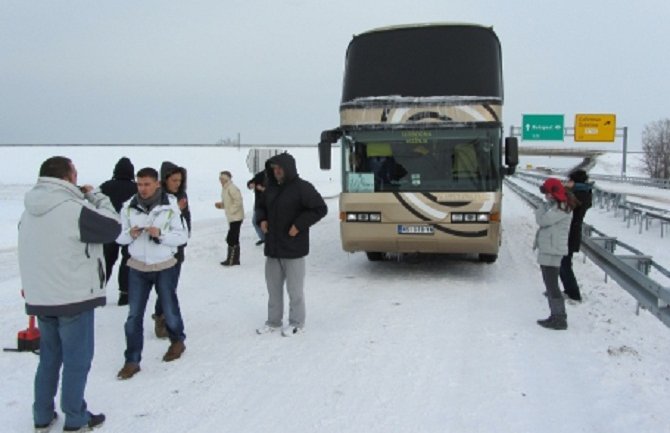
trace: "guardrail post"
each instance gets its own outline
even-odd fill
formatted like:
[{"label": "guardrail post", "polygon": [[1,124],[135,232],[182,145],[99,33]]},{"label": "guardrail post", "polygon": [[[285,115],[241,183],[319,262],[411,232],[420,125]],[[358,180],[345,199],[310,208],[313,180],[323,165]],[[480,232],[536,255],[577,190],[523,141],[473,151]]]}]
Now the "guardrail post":
[{"label": "guardrail post", "polygon": [[611,253],[613,253],[616,247],[616,238],[614,237],[590,237],[591,240],[599,246],[607,251]]},{"label": "guardrail post", "polygon": [[625,208],[624,209],[624,220],[627,224],[627,228],[630,228],[631,221],[633,217],[634,213],[633,208],[629,206]]},{"label": "guardrail post", "polygon": [[645,231],[648,231],[652,222],[652,220],[647,214],[645,222]]},{"label": "guardrail post", "polygon": [[[626,264],[647,276],[649,275],[650,268],[652,263],[652,257],[644,255],[617,255],[617,257]],[[635,314],[639,316],[641,308],[644,308],[638,300]]]},{"label": "guardrail post", "polygon": [[[594,242],[598,246],[604,249],[609,253],[613,253],[616,247],[616,238],[612,237],[590,237],[590,240]],[[607,282],[608,280],[608,275],[609,274],[605,273],[604,281]]]},{"label": "guardrail post", "polygon": [[652,257],[647,255],[615,255],[625,263],[648,277],[650,270],[652,262]]}]

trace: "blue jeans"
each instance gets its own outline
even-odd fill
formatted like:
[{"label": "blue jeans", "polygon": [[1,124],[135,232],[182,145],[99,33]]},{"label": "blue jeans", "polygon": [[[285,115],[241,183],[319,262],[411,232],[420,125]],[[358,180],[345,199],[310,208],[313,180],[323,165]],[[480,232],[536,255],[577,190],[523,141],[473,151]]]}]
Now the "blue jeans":
[{"label": "blue jeans", "polygon": [[252,224],[256,232],[258,237],[260,241],[265,241],[265,233],[261,230],[260,226],[257,221],[258,211],[254,209],[252,219]]},{"label": "blue jeans", "polygon": [[57,392],[60,370],[62,365],[61,408],[65,416],[65,427],[79,427],[88,423],[90,417],[84,396],[87,379],[94,353],[94,310],[92,309],[73,316],[37,316],[40,333],[40,355],[34,383],[35,400],[33,406],[34,424],[48,424],[54,416],[54,399]]},{"label": "blue jeans", "polygon": [[140,363],[143,346],[143,322],[148,298],[154,285],[162,306],[169,337],[172,342],[185,340],[184,328],[176,292],[178,273],[179,268],[174,266],[165,270],[154,272],[143,272],[130,268],[129,273],[129,313],[125,324],[126,344],[125,359],[127,363]]},{"label": "blue jeans", "polygon": [[[154,311],[155,316],[162,316],[163,314],[163,310],[160,297],[158,295],[158,289],[156,289],[157,294],[157,298],[155,302]],[[176,262],[178,263],[174,265],[177,269],[176,276],[177,284],[179,279],[181,268],[182,262]],[[176,286],[175,289],[176,291]]]}]

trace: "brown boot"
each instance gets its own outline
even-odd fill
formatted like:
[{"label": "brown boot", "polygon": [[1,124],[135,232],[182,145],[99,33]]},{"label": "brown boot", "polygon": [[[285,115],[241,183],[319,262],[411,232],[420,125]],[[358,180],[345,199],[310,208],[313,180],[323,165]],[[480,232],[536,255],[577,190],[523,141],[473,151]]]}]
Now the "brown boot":
[{"label": "brown boot", "polygon": [[140,371],[140,366],[136,363],[125,363],[122,369],[117,373],[117,379],[124,380],[132,378],[134,375]]},{"label": "brown boot", "polygon": [[155,322],[155,327],[154,327],[156,338],[163,339],[168,338],[169,335],[166,326],[165,318],[162,315],[158,316],[153,313],[152,318]]},{"label": "brown boot", "polygon": [[168,349],[163,358],[163,361],[168,362],[175,360],[180,358],[182,354],[185,350],[185,345],[183,341],[178,340],[171,343]]}]

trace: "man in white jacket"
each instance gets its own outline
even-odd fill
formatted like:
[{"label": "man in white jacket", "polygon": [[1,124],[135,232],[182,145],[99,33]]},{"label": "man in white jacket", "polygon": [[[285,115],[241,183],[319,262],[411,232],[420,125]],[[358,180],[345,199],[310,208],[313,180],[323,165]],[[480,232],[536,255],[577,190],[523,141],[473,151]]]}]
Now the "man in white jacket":
[{"label": "man in white jacket", "polygon": [[138,171],[136,178],[138,193],[125,203],[121,212],[122,231],[117,240],[118,244],[129,245],[129,311],[125,326],[126,341],[125,364],[116,377],[120,379],[129,379],[139,372],[143,342],[143,322],[147,301],[153,286],[155,286],[163,309],[166,325],[171,343],[163,358],[167,362],[178,359],[185,350],[185,341],[184,327],[176,291],[178,276],[177,260],[174,256],[179,246],[187,242],[187,231],[180,216],[180,210],[175,197],[161,190],[157,170],[148,167]]},{"label": "man in white jacket", "polygon": [[100,426],[106,418],[103,414],[94,415],[88,410],[84,395],[87,379],[94,353],[94,309],[106,303],[105,285],[106,281],[102,244],[114,241],[121,229],[116,212],[109,198],[89,185],[77,187],[77,171],[70,159],[60,156],[47,159],[41,166],[37,183],[25,196],[25,210],[19,223],[18,256],[27,313],[37,316],[41,336],[39,359],[34,385],[33,417],[36,431],[47,431],[57,419],[54,401],[62,368],[61,409],[65,415],[64,432]]}]

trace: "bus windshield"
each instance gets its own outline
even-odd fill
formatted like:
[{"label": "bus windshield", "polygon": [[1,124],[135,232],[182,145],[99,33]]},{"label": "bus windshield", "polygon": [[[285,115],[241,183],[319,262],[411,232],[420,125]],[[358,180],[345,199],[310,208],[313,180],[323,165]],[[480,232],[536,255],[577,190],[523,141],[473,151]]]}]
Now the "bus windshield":
[{"label": "bus windshield", "polygon": [[470,192],[495,191],[500,188],[500,131],[496,129],[485,129],[453,134],[441,134],[437,137],[429,133],[400,136],[395,139],[387,134],[383,137],[372,133],[344,137],[343,163],[345,172],[343,190],[347,192],[401,192],[406,191],[439,192],[472,191]]}]

